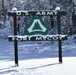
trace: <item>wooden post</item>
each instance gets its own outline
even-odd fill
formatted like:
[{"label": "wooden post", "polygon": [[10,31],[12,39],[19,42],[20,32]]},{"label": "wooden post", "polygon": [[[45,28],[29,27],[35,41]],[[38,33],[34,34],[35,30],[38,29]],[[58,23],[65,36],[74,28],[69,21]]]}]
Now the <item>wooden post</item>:
[{"label": "wooden post", "polygon": [[[16,39],[14,42],[14,47],[15,59],[15,66],[18,66],[18,43]],[[14,35],[17,35],[17,17],[16,16],[12,17],[14,18]]]},{"label": "wooden post", "polygon": [[[59,53],[59,63],[62,63],[62,44],[60,39],[58,39],[58,43]],[[58,30],[58,34],[61,34],[61,29],[60,20],[60,16],[61,15],[57,14],[57,18]]]},{"label": "wooden post", "polygon": [[[60,11],[62,10],[58,11],[57,16],[57,20],[58,30],[58,34],[61,34],[61,27],[60,20],[61,16],[62,16],[66,15],[66,11]],[[58,39],[58,43],[59,53],[59,63],[62,63],[62,43],[60,39]]]}]

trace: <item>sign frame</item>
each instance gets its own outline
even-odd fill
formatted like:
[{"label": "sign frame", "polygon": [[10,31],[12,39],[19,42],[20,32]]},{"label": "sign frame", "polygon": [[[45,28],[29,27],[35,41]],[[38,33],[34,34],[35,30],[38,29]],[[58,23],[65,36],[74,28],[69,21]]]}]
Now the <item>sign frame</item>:
[{"label": "sign frame", "polygon": [[[57,22],[58,30],[58,34],[61,35],[61,24],[60,23],[61,19],[60,21],[61,16],[65,16],[66,15],[66,11],[64,10],[54,11],[56,10],[33,10],[35,11],[29,10],[31,11],[9,11],[7,12],[8,16],[12,16],[14,21],[14,36],[17,36],[17,16],[57,16]],[[16,66],[20,65],[18,63],[18,41],[16,40],[14,40],[14,47],[15,61],[15,66]],[[63,40],[58,39],[58,44],[59,58],[59,63],[62,63],[62,42],[61,41]]]}]

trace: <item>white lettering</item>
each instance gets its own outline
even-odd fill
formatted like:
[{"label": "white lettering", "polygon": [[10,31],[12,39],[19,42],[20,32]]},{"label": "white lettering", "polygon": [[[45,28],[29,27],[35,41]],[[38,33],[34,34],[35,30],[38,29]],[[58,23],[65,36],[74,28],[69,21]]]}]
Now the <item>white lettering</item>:
[{"label": "white lettering", "polygon": [[28,15],[29,15],[28,11],[26,11],[25,14]]},{"label": "white lettering", "polygon": [[61,41],[63,37],[59,36],[59,38]]},{"label": "white lettering", "polygon": [[16,12],[17,15],[21,15],[21,12],[17,11],[19,12]]},{"label": "white lettering", "polygon": [[47,12],[47,15],[53,15],[53,12]]},{"label": "white lettering", "polygon": [[41,37],[36,37],[36,40],[43,40],[43,38]]},{"label": "white lettering", "polygon": [[37,12],[36,15],[41,15],[41,13],[39,12]]},{"label": "white lettering", "polygon": [[54,40],[58,40],[58,36],[53,36],[52,39]]},{"label": "white lettering", "polygon": [[46,15],[46,12],[42,11],[42,15]]},{"label": "white lettering", "polygon": [[[58,35],[56,36],[56,35],[46,35],[44,36],[44,35],[42,35],[40,36],[40,35],[37,35],[37,36],[36,35],[30,35],[30,36],[21,36],[21,37],[19,36],[19,37],[18,36],[11,36],[9,38],[10,41],[14,41],[17,40],[17,41],[44,41],[47,40],[47,41],[54,40],[54,41],[57,41],[59,39],[62,40],[62,38],[65,38],[64,40],[66,40],[67,38],[66,38],[67,36],[65,35],[64,36]],[[11,37],[11,40],[10,40]],[[66,36],[66,37],[65,36]]]},{"label": "white lettering", "polygon": [[16,40],[14,39],[16,38],[12,37],[12,41]]},{"label": "white lettering", "polygon": [[48,40],[52,40],[52,37],[48,36],[45,38]]}]

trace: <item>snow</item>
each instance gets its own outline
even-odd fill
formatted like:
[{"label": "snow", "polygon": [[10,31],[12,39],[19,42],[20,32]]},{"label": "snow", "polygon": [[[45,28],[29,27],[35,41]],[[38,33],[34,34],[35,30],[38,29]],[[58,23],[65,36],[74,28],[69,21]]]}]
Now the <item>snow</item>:
[{"label": "snow", "polygon": [[70,37],[69,37],[67,41],[62,42],[63,58],[63,63],[61,64],[59,64],[58,53],[58,43],[56,42],[53,43],[49,41],[49,42],[44,41],[40,42],[40,41],[35,42],[37,41],[31,42],[32,41],[26,42],[28,41],[24,42],[20,42],[19,41],[18,46],[19,51],[18,49],[19,61],[19,67],[16,67],[14,61],[14,50],[13,46],[14,48],[13,44],[15,43],[11,42],[10,42],[6,39],[0,39],[0,75],[76,75],[76,48],[75,43],[76,45],[75,38],[73,41],[74,36]]},{"label": "snow", "polygon": [[75,62],[76,58],[76,57],[69,57],[71,58],[66,57],[66,59],[64,56],[63,61],[64,61],[63,64],[59,64],[58,62],[58,58],[51,58],[39,59],[25,60],[27,61],[23,60],[25,61],[19,61],[19,67],[15,67],[13,62],[9,61],[11,62],[8,61],[6,62],[4,61],[5,62],[2,61],[1,60],[1,65],[5,65],[4,66],[0,66],[0,75],[75,75],[76,73],[75,69],[76,63],[75,65],[76,60]]}]

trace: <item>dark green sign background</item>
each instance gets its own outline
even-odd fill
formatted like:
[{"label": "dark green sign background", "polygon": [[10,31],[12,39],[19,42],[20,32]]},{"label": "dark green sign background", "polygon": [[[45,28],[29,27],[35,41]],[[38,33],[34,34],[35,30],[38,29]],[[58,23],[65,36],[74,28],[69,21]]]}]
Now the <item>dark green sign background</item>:
[{"label": "dark green sign background", "polygon": [[49,30],[49,28],[43,21],[39,16],[36,16],[32,18],[30,22],[24,29],[26,35],[31,35],[40,34],[47,35]]}]

